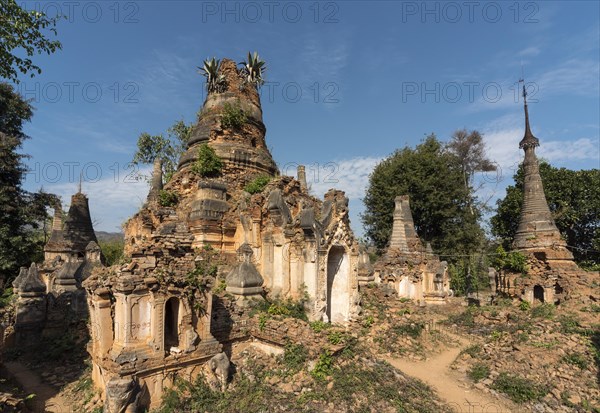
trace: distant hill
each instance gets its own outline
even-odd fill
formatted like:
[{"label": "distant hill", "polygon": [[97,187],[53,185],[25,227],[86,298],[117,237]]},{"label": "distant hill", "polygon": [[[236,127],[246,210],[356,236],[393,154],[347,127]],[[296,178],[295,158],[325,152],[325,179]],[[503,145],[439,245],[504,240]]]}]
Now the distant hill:
[{"label": "distant hill", "polygon": [[111,232],[99,231],[95,231],[96,236],[99,242],[108,241],[123,241],[124,237],[124,234],[120,232]]}]

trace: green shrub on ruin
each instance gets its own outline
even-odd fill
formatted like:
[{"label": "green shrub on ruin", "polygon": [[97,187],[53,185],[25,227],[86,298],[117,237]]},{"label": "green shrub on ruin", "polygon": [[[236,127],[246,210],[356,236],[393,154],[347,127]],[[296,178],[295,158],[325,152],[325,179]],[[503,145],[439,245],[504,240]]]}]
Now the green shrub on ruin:
[{"label": "green shrub on ruin", "polygon": [[207,145],[209,144],[201,144],[198,153],[198,158],[192,167],[192,171],[197,174],[203,177],[214,177],[219,175],[224,166],[223,162],[212,148]]},{"label": "green shrub on ruin", "polygon": [[498,270],[505,270],[523,274],[527,274],[528,269],[527,264],[527,257],[523,254],[517,251],[512,251],[507,253],[502,246],[498,246],[495,256],[492,263],[493,267]]},{"label": "green shrub on ruin", "polygon": [[244,111],[240,108],[239,104],[233,105],[229,103],[224,103],[223,110],[221,120],[221,127],[224,129],[238,129],[247,122],[247,117]]},{"label": "green shrub on ruin", "polygon": [[159,193],[159,204],[164,207],[170,207],[174,206],[178,203],[179,199],[178,194],[174,192],[166,190],[161,190]]},{"label": "green shrub on ruin", "polygon": [[244,189],[247,193],[254,194],[259,193],[263,191],[267,184],[271,181],[272,177],[265,175],[260,175],[246,185]]}]

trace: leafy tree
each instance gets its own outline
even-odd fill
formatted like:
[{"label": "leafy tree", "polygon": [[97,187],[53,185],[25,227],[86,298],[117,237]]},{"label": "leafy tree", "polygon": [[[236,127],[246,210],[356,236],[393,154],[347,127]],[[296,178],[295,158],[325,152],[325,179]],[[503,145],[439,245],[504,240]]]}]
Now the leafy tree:
[{"label": "leafy tree", "polygon": [[[25,74],[30,73],[30,77],[41,73],[41,68],[33,63],[31,57],[37,54],[45,53],[50,54],[61,48],[61,43],[56,40],[49,40],[44,33],[46,29],[56,35],[56,26],[59,16],[49,18],[44,13],[37,11],[27,11],[20,7],[15,0],[3,0],[0,4],[0,76],[18,83],[18,72]],[[25,51],[26,57],[19,57],[14,51]]]},{"label": "leafy tree", "polygon": [[[600,265],[600,169],[577,171],[554,167],[544,161],[540,161],[540,172],[548,204],[558,228],[565,238],[568,245],[572,247],[572,251],[576,260],[585,265]],[[491,218],[491,226],[492,234],[501,239],[503,246],[506,250],[510,249],[518,226],[523,200],[523,192],[524,172],[521,164],[514,177],[515,184],[508,187],[505,197],[497,201],[497,214]]]},{"label": "leafy tree", "polygon": [[23,190],[22,183],[26,169],[22,161],[28,157],[18,152],[27,136],[22,131],[23,124],[31,119],[33,113],[30,104],[26,101],[6,83],[0,83],[0,279],[7,280],[17,275],[19,267],[29,265],[31,261],[36,261],[42,258],[42,248],[45,241],[44,237],[40,235],[39,230],[48,218],[46,206],[55,205],[58,200],[56,196],[46,193],[41,190],[37,193],[30,193]]},{"label": "leafy tree", "polygon": [[476,207],[471,214],[470,206],[474,205],[472,189],[464,186],[462,164],[458,156],[444,149],[443,145],[433,134],[414,149],[407,147],[395,152],[376,166],[369,179],[369,184],[364,201],[366,209],[362,217],[366,230],[366,235],[380,251],[387,246],[391,234],[393,222],[394,200],[397,195],[410,195],[411,208],[416,229],[422,240],[430,242],[435,251],[442,254],[467,254],[477,250],[483,240],[483,232],[478,223],[480,213]]},{"label": "leafy tree", "polygon": [[[469,131],[462,129],[454,132],[450,141],[447,145],[447,149],[458,157],[460,164],[463,177],[463,182],[466,190],[473,192],[477,189],[470,190],[473,188],[474,175],[478,172],[488,172],[497,170],[496,165],[486,157],[484,144],[482,136],[477,130]],[[474,206],[468,205],[472,214],[475,214]]]},{"label": "leafy tree", "polygon": [[124,252],[124,241],[121,239],[112,239],[108,240],[100,240],[99,245],[105,258],[105,262],[107,266],[111,266],[119,263],[122,261]]},{"label": "leafy tree", "polygon": [[139,136],[137,144],[137,150],[133,156],[132,163],[137,164],[152,164],[157,157],[163,160],[163,174],[165,182],[169,181],[176,170],[179,159],[181,155],[185,150],[186,146],[191,134],[192,128],[192,124],[186,124],[183,120],[179,120],[172,125],[167,131],[166,137],[162,134],[158,135],[154,135],[144,132]]}]

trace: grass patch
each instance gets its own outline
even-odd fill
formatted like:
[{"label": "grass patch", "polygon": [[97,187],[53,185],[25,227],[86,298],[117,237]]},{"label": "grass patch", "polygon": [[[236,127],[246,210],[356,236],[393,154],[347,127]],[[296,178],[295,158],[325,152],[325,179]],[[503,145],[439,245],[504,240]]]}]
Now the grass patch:
[{"label": "grass patch", "polygon": [[531,316],[535,318],[551,319],[554,317],[555,313],[555,306],[552,304],[548,304],[546,303],[533,307],[531,311]]},{"label": "grass patch", "polygon": [[301,344],[296,344],[288,342],[285,347],[283,357],[283,363],[289,371],[293,374],[301,370],[304,366],[307,360],[308,352],[305,347]]},{"label": "grass patch", "polygon": [[481,363],[474,364],[467,372],[468,377],[475,382],[479,382],[479,381],[489,377],[490,371],[489,367]]},{"label": "grass patch", "polygon": [[568,364],[574,365],[580,369],[585,370],[588,365],[589,364],[584,354],[576,352],[572,352],[574,353],[565,354],[567,355],[563,356],[562,361]]},{"label": "grass patch", "polygon": [[511,400],[517,403],[524,403],[530,401],[538,400],[545,396],[548,392],[547,388],[543,386],[537,385],[524,378],[504,372],[502,372],[494,381],[491,387],[493,389],[503,393],[508,396]]}]

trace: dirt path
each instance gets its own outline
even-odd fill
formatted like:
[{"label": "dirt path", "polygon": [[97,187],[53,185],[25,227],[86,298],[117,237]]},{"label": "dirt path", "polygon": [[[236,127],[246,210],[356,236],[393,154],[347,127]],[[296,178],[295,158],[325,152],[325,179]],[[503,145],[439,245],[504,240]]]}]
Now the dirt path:
[{"label": "dirt path", "polygon": [[21,363],[12,361],[14,362],[4,362],[4,368],[28,394],[35,394],[34,405],[35,412],[64,413],[70,413],[71,411],[69,402],[58,394],[58,391],[52,387],[42,382],[39,376]]},{"label": "dirt path", "polygon": [[424,382],[432,387],[441,398],[445,399],[452,408],[458,413],[510,413],[518,411],[518,408],[507,401],[500,400],[491,395],[460,382],[461,374],[450,370],[449,367],[459,354],[469,343],[460,337],[454,336],[461,343],[460,347],[448,349],[440,354],[423,362],[413,362],[401,359],[386,358],[389,363],[403,372]]}]

